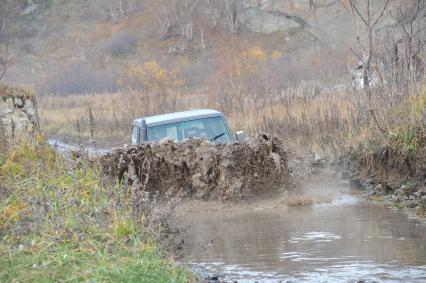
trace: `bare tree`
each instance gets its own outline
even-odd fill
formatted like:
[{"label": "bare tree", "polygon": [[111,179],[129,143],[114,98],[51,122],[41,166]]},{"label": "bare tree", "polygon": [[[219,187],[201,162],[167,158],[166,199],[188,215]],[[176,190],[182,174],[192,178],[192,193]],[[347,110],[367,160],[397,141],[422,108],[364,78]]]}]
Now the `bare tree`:
[{"label": "bare tree", "polygon": [[[415,80],[417,78],[416,73],[423,68],[423,63],[421,57],[419,56],[423,50],[426,44],[426,0],[413,0],[411,1],[399,1],[396,5],[396,11],[393,15],[396,21],[398,29],[401,34],[401,38],[396,42],[394,47],[395,59],[395,64],[402,64],[402,66],[406,71],[407,77]],[[403,53],[404,60],[400,60],[401,54],[400,56],[399,45],[401,42],[404,46],[404,55]]]},{"label": "bare tree", "polygon": [[204,31],[203,26],[210,26],[215,27],[220,26],[233,34],[238,33],[239,28],[238,13],[238,0],[173,0],[160,14],[158,18],[160,27],[161,36],[163,40],[180,36],[185,37],[187,41],[192,41],[194,37],[194,32],[200,32],[200,37],[203,42],[204,40]]},{"label": "bare tree", "polygon": [[363,79],[363,87],[367,97],[366,102],[366,117],[369,122],[370,118],[370,114],[374,115],[373,109],[371,107],[371,96],[372,64],[375,47],[374,34],[374,30],[387,9],[390,0],[386,0],[376,13],[373,13],[378,16],[372,15],[372,10],[370,3],[370,0],[361,1],[351,0],[340,0],[340,2],[345,9],[351,14],[354,28],[357,45],[356,48],[351,48],[351,52],[355,55],[362,64],[363,74],[362,81]]},{"label": "bare tree", "polygon": [[201,5],[201,9],[202,13],[206,16],[211,24],[212,24],[215,28],[217,24],[221,17],[221,9],[219,3],[221,1],[213,0],[203,0]]},{"label": "bare tree", "polygon": [[131,14],[138,12],[142,6],[142,0],[91,0],[88,2],[93,13],[98,14],[109,19],[114,20],[119,20],[127,17]]},{"label": "bare tree", "polygon": [[9,36],[5,37],[2,36],[0,44],[0,81],[1,81],[6,73],[7,70],[9,65],[9,49],[10,41]]},{"label": "bare tree", "polygon": [[337,3],[339,3],[339,0],[335,0],[323,1],[318,2],[317,0],[308,0],[309,4],[309,10],[313,12],[315,20],[316,21],[317,21],[317,17],[316,13],[317,9],[330,7],[336,4]]},{"label": "bare tree", "polygon": [[19,14],[19,1],[7,0],[2,0],[0,3],[0,81],[2,80],[8,68],[12,63],[10,51],[11,51],[11,35],[16,28],[16,22],[18,18]]},{"label": "bare tree", "polygon": [[159,21],[161,30],[162,38],[166,39],[170,37],[180,36],[184,36],[187,41],[192,41],[194,32],[194,15],[196,14],[199,2],[199,0],[174,0],[172,4],[167,7],[159,17]]},{"label": "bare tree", "polygon": [[237,33],[239,29],[238,14],[238,0],[203,0],[202,9],[205,15],[207,15],[211,23],[215,26],[219,23],[222,23],[223,27],[225,27],[229,32],[233,33]]},{"label": "bare tree", "polygon": [[412,92],[412,88],[418,86],[417,82],[422,79],[425,73],[426,37],[426,0],[396,0],[391,2],[389,12],[395,22],[391,25],[387,26],[378,37],[378,46],[374,53],[381,66],[377,70],[382,86],[378,89],[382,97],[390,105],[394,105],[399,102],[403,96]]},{"label": "bare tree", "polygon": [[231,33],[237,33],[239,27],[238,23],[238,18],[237,1],[235,0],[224,0],[224,16],[228,29]]}]

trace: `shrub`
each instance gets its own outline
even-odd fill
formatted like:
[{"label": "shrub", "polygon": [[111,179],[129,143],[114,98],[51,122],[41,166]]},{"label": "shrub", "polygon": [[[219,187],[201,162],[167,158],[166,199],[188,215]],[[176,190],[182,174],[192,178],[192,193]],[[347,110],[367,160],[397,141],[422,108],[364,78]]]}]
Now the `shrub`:
[{"label": "shrub", "polygon": [[127,31],[121,31],[111,35],[108,39],[104,40],[101,45],[103,51],[114,56],[121,56],[130,53],[134,48],[136,41],[136,40],[132,34]]}]

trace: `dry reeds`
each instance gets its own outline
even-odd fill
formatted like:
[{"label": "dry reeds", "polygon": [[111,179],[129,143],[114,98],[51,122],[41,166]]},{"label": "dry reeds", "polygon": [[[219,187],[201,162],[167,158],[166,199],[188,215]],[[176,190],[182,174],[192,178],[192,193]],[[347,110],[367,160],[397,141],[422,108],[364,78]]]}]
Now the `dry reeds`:
[{"label": "dry reeds", "polygon": [[[347,92],[339,93],[323,93],[316,88],[308,86],[302,86],[277,93],[261,94],[254,93],[246,95],[231,96],[226,100],[221,100],[219,95],[214,90],[196,94],[186,94],[174,93],[158,99],[152,95],[132,91],[109,94],[97,94],[78,96],[46,96],[40,97],[40,115],[42,126],[48,134],[68,137],[72,141],[96,138],[100,143],[106,145],[128,143],[131,121],[138,117],[197,108],[213,108],[224,112],[233,130],[245,130],[251,135],[262,132],[275,134],[281,137],[289,147],[297,151],[321,150],[325,151],[330,144],[334,150],[338,147],[338,142],[346,132],[354,127],[358,118],[354,104],[359,94]],[[96,126],[90,117],[96,116]],[[91,110],[87,113],[88,105]]]}]

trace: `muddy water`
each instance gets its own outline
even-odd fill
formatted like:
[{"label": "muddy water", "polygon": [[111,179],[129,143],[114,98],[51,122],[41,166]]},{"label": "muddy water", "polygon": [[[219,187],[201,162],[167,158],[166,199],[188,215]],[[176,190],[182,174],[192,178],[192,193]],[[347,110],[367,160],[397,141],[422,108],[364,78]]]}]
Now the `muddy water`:
[{"label": "muddy water", "polygon": [[93,157],[103,155],[109,152],[109,150],[101,148],[91,147],[85,147],[74,145],[72,145],[68,144],[56,139],[48,139],[48,144],[53,148],[64,154],[70,151],[78,151],[82,150],[88,154],[88,155]]},{"label": "muddy water", "polygon": [[[356,282],[360,280],[367,282],[426,282],[426,225],[408,218],[404,215],[381,206],[363,201],[348,188],[348,184],[332,176],[324,176],[305,185],[305,193],[313,198],[313,205],[288,206],[285,199],[243,207],[222,207],[218,205],[197,206],[180,211],[180,220],[185,224],[190,225],[184,240],[184,261],[196,270],[216,275],[227,281],[250,282],[256,281],[261,282]],[[284,198],[292,199],[292,195]]]}]

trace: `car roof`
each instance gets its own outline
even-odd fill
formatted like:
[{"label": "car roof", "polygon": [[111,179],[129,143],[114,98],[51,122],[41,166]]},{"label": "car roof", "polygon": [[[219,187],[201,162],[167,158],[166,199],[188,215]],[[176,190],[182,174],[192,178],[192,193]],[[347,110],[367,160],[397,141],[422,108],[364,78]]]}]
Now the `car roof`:
[{"label": "car roof", "polygon": [[141,125],[142,121],[145,120],[147,126],[153,126],[158,125],[178,122],[191,120],[211,117],[222,116],[222,113],[216,110],[208,109],[200,109],[196,110],[193,110],[181,112],[177,112],[159,115],[144,117],[134,120],[133,124],[137,125]]}]

